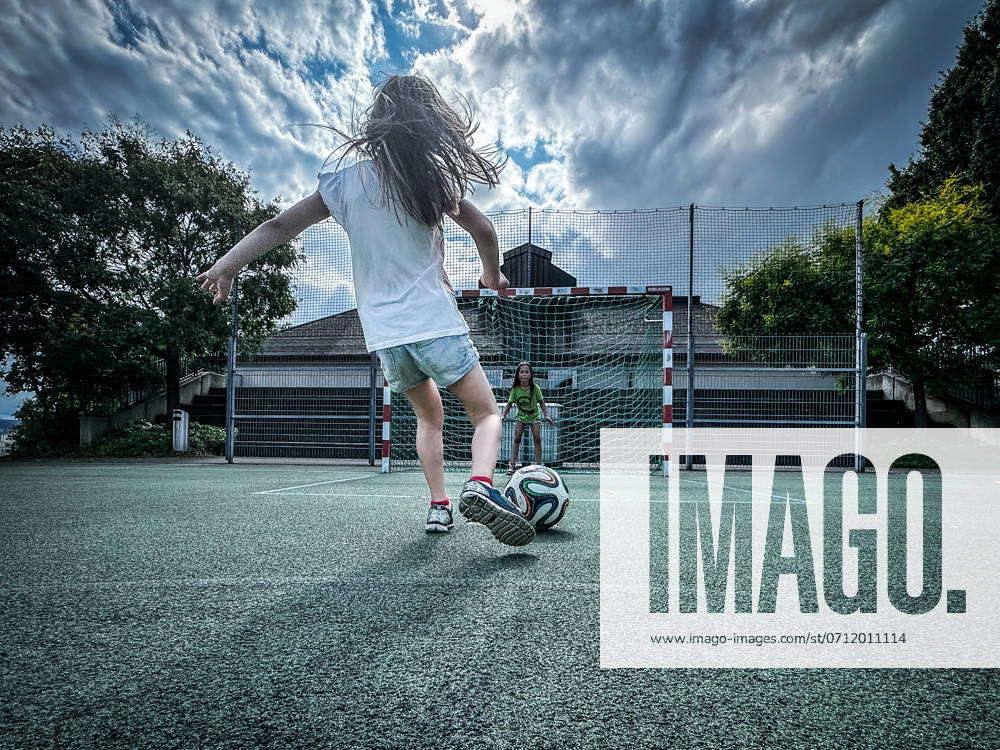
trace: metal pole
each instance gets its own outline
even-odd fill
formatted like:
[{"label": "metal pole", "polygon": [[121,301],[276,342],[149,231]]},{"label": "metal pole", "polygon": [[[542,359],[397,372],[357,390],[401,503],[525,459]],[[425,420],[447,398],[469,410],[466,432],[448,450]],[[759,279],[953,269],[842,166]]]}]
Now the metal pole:
[{"label": "metal pole", "polygon": [[370,356],[369,410],[369,464],[373,466],[376,458],[375,447],[377,404],[376,400],[377,374],[378,367],[376,353],[372,352]]},{"label": "metal pole", "polygon": [[[866,426],[867,364],[867,339],[863,329],[863,211],[864,199],[857,203],[855,254],[855,281],[856,303],[855,315],[856,333],[856,373],[855,424],[859,431]],[[864,471],[864,462],[856,449],[855,454],[855,471],[860,472]]]},{"label": "metal pole", "polygon": [[859,393],[861,397],[856,400],[858,411],[858,417],[856,421],[855,438],[855,457],[854,470],[859,473],[864,472],[866,467],[863,458],[862,442],[860,438],[861,431],[867,426],[867,387],[866,383],[867,361],[867,333],[862,333],[860,339],[860,368],[862,387]]},{"label": "metal pole", "polygon": [[861,338],[862,368],[862,377],[866,386],[862,389],[861,410],[861,428],[867,427],[867,378],[868,358],[867,354],[868,348],[868,333],[862,332]]},{"label": "metal pole", "polygon": [[236,351],[237,319],[238,307],[237,300],[238,286],[237,279],[234,279],[230,296],[231,315],[227,357],[226,400],[226,425],[225,458],[228,463],[234,463],[235,431],[235,380],[237,375],[236,370]]},{"label": "metal pole", "polygon": [[[689,210],[689,254],[688,277],[687,310],[687,377],[685,423],[686,430],[693,430],[694,422],[695,357],[694,338],[693,303],[694,232],[695,224],[695,204],[691,203]],[[688,450],[685,457],[685,470],[691,470],[693,466],[693,457]]]},{"label": "metal pole", "polygon": [[532,242],[532,208],[530,205],[528,208],[528,243],[531,244]]}]

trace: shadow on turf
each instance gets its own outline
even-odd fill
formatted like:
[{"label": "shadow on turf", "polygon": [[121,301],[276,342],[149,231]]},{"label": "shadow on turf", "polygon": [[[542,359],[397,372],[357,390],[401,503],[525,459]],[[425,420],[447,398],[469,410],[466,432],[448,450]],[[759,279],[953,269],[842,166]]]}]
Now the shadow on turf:
[{"label": "shadow on turf", "polygon": [[[436,534],[427,534],[401,546],[396,562],[401,563],[418,564],[431,559],[426,554],[441,544],[455,545],[457,541],[455,533],[446,534],[438,533]],[[524,549],[512,547],[496,543],[496,550],[502,557],[485,559],[483,573],[490,569],[505,570],[524,568],[536,562],[537,557],[530,553],[531,545]],[[542,534],[548,535],[552,532],[540,532],[531,544],[537,544]],[[494,541],[487,536],[488,543]]]},{"label": "shadow on turf", "polygon": [[533,544],[558,544],[571,542],[575,540],[576,535],[569,531],[561,529],[550,529],[546,530],[539,530],[536,535]]},{"label": "shadow on turf", "polygon": [[464,571],[476,574],[487,574],[526,570],[539,561],[535,555],[525,552],[515,552],[492,558],[481,558],[468,561],[463,567]]}]

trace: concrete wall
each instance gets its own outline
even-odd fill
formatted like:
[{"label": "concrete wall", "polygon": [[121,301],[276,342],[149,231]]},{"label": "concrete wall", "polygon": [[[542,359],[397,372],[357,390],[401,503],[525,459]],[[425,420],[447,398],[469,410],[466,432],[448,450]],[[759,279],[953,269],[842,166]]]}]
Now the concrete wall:
[{"label": "concrete wall", "polygon": [[[984,427],[993,428],[1000,427],[1000,417],[985,412],[971,405],[955,400],[928,394],[926,400],[929,417],[935,422],[948,424],[955,427],[971,428]],[[867,386],[869,390],[879,390],[889,399],[903,401],[909,410],[914,411],[915,405],[912,387],[908,381],[891,372],[867,376]]]},{"label": "concrete wall", "polygon": [[[80,416],[80,445],[84,446],[95,441],[108,429],[119,426],[131,421],[144,418],[151,421],[159,414],[166,414],[167,408],[166,389],[131,406],[110,417]],[[213,387],[225,387],[225,374],[203,372],[191,375],[182,379],[180,386],[180,405],[190,404],[195,396],[208,394]]]},{"label": "concrete wall", "polygon": [[[243,366],[238,369],[237,385],[241,388],[261,387],[276,388],[368,388],[370,381],[370,367],[330,367],[302,365],[298,366],[254,367]],[[379,377],[376,385],[381,388],[382,382]]]}]

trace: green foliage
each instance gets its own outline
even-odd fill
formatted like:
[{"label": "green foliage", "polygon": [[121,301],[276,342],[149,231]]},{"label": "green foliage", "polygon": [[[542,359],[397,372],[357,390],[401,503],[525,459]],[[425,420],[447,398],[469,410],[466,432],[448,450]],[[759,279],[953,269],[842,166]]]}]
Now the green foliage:
[{"label": "green foliage", "polygon": [[865,257],[866,313],[873,358],[890,363],[897,371],[913,380],[945,388],[958,384],[974,385],[987,372],[1000,370],[1000,229],[990,216],[981,186],[964,186],[954,178],[947,180],[933,198],[886,210],[880,220],[873,224]]},{"label": "green foliage", "polygon": [[79,442],[79,418],[77,412],[62,404],[43,401],[36,398],[30,398],[23,402],[14,416],[21,421],[10,433],[14,443],[10,454],[12,458],[65,456],[77,449]]},{"label": "green foliage", "polygon": [[79,446],[79,413],[66,408],[51,409],[44,401],[32,398],[25,401],[14,415],[21,421],[11,432],[15,442],[10,455],[15,458],[62,457],[114,457],[196,455],[222,455],[225,442],[225,430],[220,427],[193,422],[189,424],[189,451],[181,455],[172,451],[172,433],[166,426],[152,423],[144,419],[135,420],[107,431],[95,442],[83,447]]},{"label": "green foliage", "polygon": [[[929,199],[882,211],[881,217],[864,221],[863,279],[869,366],[876,368],[890,365],[922,391],[925,386],[940,390],[980,384],[1000,369],[1000,230],[990,214],[982,186],[965,186],[952,177]],[[770,348],[766,336],[851,332],[854,325],[854,232],[826,227],[806,246],[790,241],[726,274],[727,291],[717,320],[727,351],[775,366],[789,363],[789,339]],[[799,362],[804,366],[824,364],[822,349],[813,356],[816,362]],[[917,404],[918,420],[924,414],[922,402]]]},{"label": "green foliage", "polygon": [[720,332],[733,336],[754,335],[805,335],[850,333],[854,328],[854,274],[855,242],[853,230],[827,227],[818,231],[810,244],[805,245],[793,239],[750,260],[747,264],[723,270],[727,290],[717,320]]},{"label": "green foliage", "polygon": [[818,230],[808,245],[790,238],[772,251],[760,254],[743,265],[724,270],[723,275],[727,288],[717,319],[718,330],[726,336],[721,345],[726,353],[769,366],[842,366],[844,340],[831,337],[854,333],[855,235],[854,230],[828,226]]},{"label": "green foliage", "polygon": [[76,450],[73,455],[85,457],[118,457],[196,455],[222,455],[225,438],[225,430],[215,426],[193,423],[189,424],[189,450],[183,454],[176,453],[172,447],[172,432],[166,425],[151,423],[144,419],[138,419],[107,431],[94,443]]},{"label": "green foliage", "polygon": [[109,430],[93,443],[78,449],[76,455],[87,457],[117,457],[162,456],[173,455],[171,435],[164,425],[151,423],[143,418]]},{"label": "green foliage", "polygon": [[[865,329],[869,332],[869,366],[890,366],[922,388],[926,385],[944,390],[960,385],[975,385],[1000,369],[1000,230],[990,214],[981,186],[965,186],[953,177],[930,199],[883,211],[880,217],[864,222]],[[728,347],[780,365],[780,353],[770,353],[765,344],[741,346],[742,336],[851,333],[854,323],[854,232],[826,228],[807,247],[791,241],[726,274],[727,290],[718,319],[720,331],[729,337]]]},{"label": "green foliage", "polygon": [[920,134],[921,151],[902,171],[890,164],[891,179],[887,183],[893,194],[887,205],[891,210],[909,203],[932,199],[946,179],[954,175],[964,184],[984,186],[983,200],[995,221],[1000,221],[1000,140],[997,136],[1000,119],[1000,0],[988,0],[980,14],[965,29],[963,42],[958,51],[955,64],[940,80],[933,90],[927,119]]},{"label": "green foliage", "polygon": [[[4,374],[9,392],[36,391],[40,400],[79,407],[114,395],[123,385],[148,386],[156,373],[144,363],[192,358],[222,353],[228,331],[227,308],[215,306],[194,280],[248,230],[278,213],[277,201],[262,205],[249,186],[250,178],[207,148],[193,133],[174,141],[152,139],[151,131],[139,122],[127,126],[114,119],[103,132],[84,132],[78,142],[61,136],[45,125],[32,132],[20,127],[0,130],[0,363],[9,355],[12,363]],[[249,348],[267,336],[296,307],[287,272],[301,259],[290,244],[275,248],[240,274],[246,301],[240,323]],[[167,386],[176,395],[177,382]]]},{"label": "green foliage", "polygon": [[225,442],[225,429],[217,426],[194,423],[189,423],[189,453],[196,455],[223,455]]}]

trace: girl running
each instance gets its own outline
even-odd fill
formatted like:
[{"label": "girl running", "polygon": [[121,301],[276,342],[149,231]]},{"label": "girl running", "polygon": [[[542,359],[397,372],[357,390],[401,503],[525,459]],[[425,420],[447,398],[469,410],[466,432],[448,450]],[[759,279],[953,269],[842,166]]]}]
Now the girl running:
[{"label": "girl running", "polygon": [[[278,216],[259,225],[198,278],[217,304],[227,298],[235,275],[253,259],[300,234],[306,228],[332,215],[349,236],[357,308],[368,351],[376,351],[391,389],[408,397],[417,418],[417,451],[431,497],[425,529],[446,532],[453,527],[452,504],[445,488],[443,465],[443,408],[438,386],[449,389],[461,401],[475,429],[471,444],[472,470],[459,498],[459,509],[468,520],[484,524],[500,542],[520,547],[534,538],[534,526],[492,486],[501,426],[495,400],[444,270],[443,216],[445,212],[474,238],[483,266],[481,284],[496,291],[509,285],[499,268],[499,250],[493,224],[465,196],[473,182],[496,187],[504,163],[495,163],[471,146],[477,124],[448,105],[432,83],[420,76],[391,76],[376,89],[374,98],[356,135],[348,137],[336,169],[318,174],[318,190]],[[340,162],[353,151],[361,160],[340,170]]]},{"label": "girl running", "polygon": [[548,413],[541,389],[534,381],[534,372],[532,366],[525,361],[518,365],[508,402],[505,407],[501,419],[505,419],[512,406],[517,405],[516,423],[508,473],[514,473],[519,455],[521,439],[526,425],[530,426],[534,442],[535,463],[539,464],[543,462],[539,411],[550,424],[555,424]]}]

